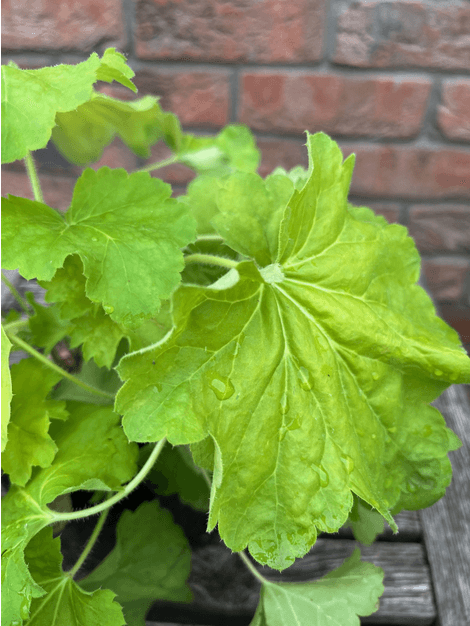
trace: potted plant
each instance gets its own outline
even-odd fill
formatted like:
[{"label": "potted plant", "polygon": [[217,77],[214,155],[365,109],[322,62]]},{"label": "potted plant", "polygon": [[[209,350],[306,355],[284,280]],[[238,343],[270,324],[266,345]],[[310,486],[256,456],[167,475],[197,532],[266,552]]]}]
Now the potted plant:
[{"label": "potted plant", "polygon": [[[420,258],[406,229],[347,201],[355,155],[344,160],[338,145],[325,134],[305,135],[310,168],[277,169],[263,180],[256,172],[259,156],[249,130],[241,126],[228,126],[214,138],[184,134],[175,115],[163,111],[154,97],[125,102],[94,91],[95,82],[115,80],[135,91],[125,58],[112,48],[79,64],[21,71],[13,62],[3,68],[2,163],[24,158],[36,199],[2,198],[2,266],[39,281],[50,307],[19,297],[28,318],[11,313],[2,326],[2,375],[6,405],[2,415],[2,466],[12,484],[3,502],[3,624],[140,624],[152,599],[186,602],[191,595],[186,583],[191,561],[186,537],[155,499],[123,513],[117,525],[116,547],[87,577],[75,580],[113,505],[126,498],[153,473],[160,490],[177,491],[185,501],[208,511],[207,531],[217,528],[220,537],[263,585],[253,624],[358,624],[358,616],[374,613],[383,587],[381,569],[361,561],[358,552],[322,580],[300,584],[273,583],[260,574],[244,549],[259,563],[281,571],[310,550],[320,532],[334,533],[349,520],[359,534],[371,519],[383,518],[395,529],[394,515],[401,510],[427,507],[443,495],[452,475],[447,453],[460,445],[430,402],[452,383],[470,382],[470,363],[455,332],[436,316],[430,299],[418,284]],[[173,151],[174,157],[130,173],[122,169],[85,169],[75,185],[72,202],[65,215],[44,203],[31,151],[44,147],[51,138],[64,157],[81,166],[95,161],[116,134],[140,157],[149,157],[149,147],[161,138]],[[71,570],[63,571],[58,532],[64,523],[100,514],[89,542]],[[170,162],[182,162],[198,174],[183,197],[173,198],[171,187],[148,173]],[[73,349],[80,347],[81,371],[71,374],[49,356],[64,337]],[[93,493],[85,509],[71,511],[68,493]],[[8,371],[8,354],[11,348],[26,350],[33,358],[23,360]]]}]

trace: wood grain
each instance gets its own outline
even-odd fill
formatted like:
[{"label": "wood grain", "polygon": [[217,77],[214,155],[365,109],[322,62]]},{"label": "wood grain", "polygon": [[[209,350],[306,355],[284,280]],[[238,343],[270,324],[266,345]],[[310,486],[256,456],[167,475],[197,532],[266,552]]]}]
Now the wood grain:
[{"label": "wood grain", "polygon": [[470,407],[465,387],[454,385],[445,391],[434,404],[443,414],[449,427],[459,436],[463,444],[460,449],[450,454],[453,470],[453,480],[444,498],[431,507],[420,512],[426,548],[431,569],[438,610],[439,626],[462,626],[470,624]]}]

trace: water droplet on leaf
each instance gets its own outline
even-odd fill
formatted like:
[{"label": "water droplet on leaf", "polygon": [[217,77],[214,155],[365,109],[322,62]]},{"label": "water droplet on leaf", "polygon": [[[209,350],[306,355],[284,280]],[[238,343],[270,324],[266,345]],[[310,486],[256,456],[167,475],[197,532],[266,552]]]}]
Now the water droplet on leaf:
[{"label": "water droplet on leaf", "polygon": [[434,372],[435,375],[438,376],[442,376],[443,372],[441,370],[437,369],[435,369]]},{"label": "water droplet on leaf", "polygon": [[348,474],[351,474],[354,468],[354,460],[348,455],[341,455],[341,460],[345,466],[346,470]]},{"label": "water droplet on leaf", "polygon": [[225,377],[214,377],[209,384],[210,388],[211,388],[218,399],[222,401],[230,398],[233,394],[235,390],[233,385],[229,378]]},{"label": "water droplet on leaf", "polygon": [[379,374],[377,372],[373,372],[372,375],[372,377],[374,380],[378,380],[379,378]]},{"label": "water droplet on leaf", "polygon": [[314,466],[313,469],[318,473],[320,480],[320,484],[323,488],[328,486],[329,482],[329,476],[328,474],[321,465],[319,466]]},{"label": "water droplet on leaf", "polygon": [[103,304],[103,308],[106,313],[108,314],[112,314],[114,311],[114,307],[109,305]]},{"label": "water droplet on leaf", "polygon": [[288,430],[291,431],[299,429],[301,426],[301,420],[300,416],[296,416],[289,424],[287,427]]},{"label": "water droplet on leaf", "polygon": [[286,393],[284,393],[281,398],[280,404],[281,412],[284,415],[288,413],[289,409],[289,405],[288,398]]},{"label": "water droplet on leaf", "polygon": [[305,391],[310,391],[313,386],[313,378],[309,370],[302,365],[299,369],[299,381],[301,389]]},{"label": "water droplet on leaf", "polygon": [[[29,610],[30,604],[30,602],[26,597],[22,602],[20,606],[20,615],[23,620],[25,620],[29,618],[30,612],[30,608]],[[13,621],[12,624],[14,623]]]},{"label": "water droplet on leaf", "polygon": [[94,242],[98,241],[97,240],[97,238],[93,237],[92,240]]}]

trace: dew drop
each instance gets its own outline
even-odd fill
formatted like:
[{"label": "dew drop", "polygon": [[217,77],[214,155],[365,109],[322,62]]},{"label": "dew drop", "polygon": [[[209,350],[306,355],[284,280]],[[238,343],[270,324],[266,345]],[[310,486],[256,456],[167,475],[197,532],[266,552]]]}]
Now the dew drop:
[{"label": "dew drop", "polygon": [[391,433],[395,433],[397,431],[397,427],[395,426],[388,428],[388,431]]},{"label": "dew drop", "polygon": [[10,626],[20,626],[20,621],[18,620],[15,620],[11,621],[11,622]]},{"label": "dew drop", "polygon": [[233,385],[229,378],[225,377],[214,377],[209,384],[210,387],[218,399],[222,401],[230,398],[233,394],[235,390]]},{"label": "dew drop", "polygon": [[288,429],[285,427],[281,427],[279,431],[279,441],[283,441],[286,435]]},{"label": "dew drop", "polygon": [[[29,608],[30,604],[30,603],[26,597],[22,602],[20,606],[20,615],[23,620],[27,620],[29,618],[30,612]],[[12,624],[14,623],[13,621]]]},{"label": "dew drop", "polygon": [[98,241],[97,240],[97,238],[93,237],[92,240],[94,242]]},{"label": "dew drop", "polygon": [[411,493],[416,493],[418,489],[418,485],[412,480],[409,480],[407,483],[407,490]]},{"label": "dew drop", "polygon": [[289,409],[289,405],[288,398],[286,393],[284,393],[281,398],[280,403],[281,414],[284,415],[288,413]]},{"label": "dew drop", "polygon": [[106,313],[108,314],[112,314],[114,311],[114,307],[109,305],[103,304],[103,308]]},{"label": "dew drop", "polygon": [[320,479],[320,483],[321,487],[327,487],[329,483],[329,478],[328,474],[321,465],[319,466],[313,466],[313,468],[317,473]]},{"label": "dew drop", "polygon": [[302,365],[299,369],[299,383],[301,388],[305,391],[310,391],[313,386],[313,378],[309,370]]},{"label": "dew drop", "polygon": [[376,434],[373,434],[371,435],[372,439],[376,439],[377,435],[376,437]]},{"label": "dew drop", "polygon": [[343,463],[345,467],[348,474],[351,474],[354,468],[354,460],[348,455],[343,455],[345,456],[341,456],[341,460]]},{"label": "dew drop", "polygon": [[437,369],[435,369],[434,372],[435,375],[438,376],[442,376],[443,372],[441,370]]},{"label": "dew drop", "polygon": [[301,426],[301,420],[300,416],[296,416],[289,424],[287,427],[288,430],[291,431],[299,429]]},{"label": "dew drop", "polygon": [[372,375],[372,377],[374,380],[378,380],[379,378],[379,374],[377,372],[373,372]]}]

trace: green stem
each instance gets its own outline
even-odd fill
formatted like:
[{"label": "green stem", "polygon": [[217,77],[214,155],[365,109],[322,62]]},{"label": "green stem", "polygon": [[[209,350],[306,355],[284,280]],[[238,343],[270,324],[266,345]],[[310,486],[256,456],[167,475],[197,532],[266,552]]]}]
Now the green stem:
[{"label": "green stem", "polygon": [[203,241],[214,241],[223,242],[224,238],[219,235],[215,234],[204,234],[206,235],[201,235],[197,236],[196,241],[196,242]]},{"label": "green stem", "polygon": [[153,163],[145,167],[138,170],[136,171],[139,172],[150,172],[164,167],[173,163],[178,162],[179,159],[177,155],[173,155],[173,156],[159,162],[155,163]]},{"label": "green stem", "polygon": [[7,278],[2,271],[1,275],[1,279],[8,288],[20,306],[26,314],[30,315],[31,311],[30,312],[29,306],[26,300],[22,297],[14,286]]},{"label": "green stem", "polygon": [[263,584],[269,583],[269,582],[266,578],[261,575],[251,562],[247,556],[244,551],[242,551],[237,553],[246,566],[255,577]]},{"label": "green stem", "polygon": [[27,343],[12,333],[8,333],[9,339],[14,343],[30,354],[42,363],[57,373],[62,377],[67,379],[89,392],[96,394],[109,399],[114,399],[114,395],[104,391],[95,388],[81,381],[68,372],[64,370],[51,361]]},{"label": "green stem", "polygon": [[33,158],[30,152],[28,152],[25,158],[25,162],[27,171],[31,184],[35,200],[42,203],[44,202],[39,180],[36,169],[35,163]]},{"label": "green stem", "polygon": [[67,513],[58,513],[51,511],[52,516],[51,523],[66,520],[71,520],[83,518],[99,513],[108,508],[109,508],[122,499],[128,496],[138,484],[144,480],[158,457],[167,439],[163,437],[155,446],[152,452],[141,469],[125,487],[123,491],[118,492],[104,502],[84,510]]},{"label": "green stem", "polygon": [[93,547],[102,529],[110,509],[108,508],[102,512],[100,517],[82,553],[72,569],[66,573],[73,579],[85,561]]},{"label": "green stem", "polygon": [[238,267],[238,262],[233,260],[213,255],[198,253],[193,254],[189,255],[184,258],[186,265],[194,263],[198,263],[205,264],[214,265],[230,269]]},{"label": "green stem", "polygon": [[11,332],[9,333],[14,333],[29,324],[29,319],[25,320],[18,320],[10,322],[3,324],[3,327],[6,333]]}]

